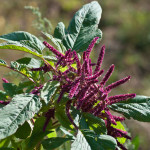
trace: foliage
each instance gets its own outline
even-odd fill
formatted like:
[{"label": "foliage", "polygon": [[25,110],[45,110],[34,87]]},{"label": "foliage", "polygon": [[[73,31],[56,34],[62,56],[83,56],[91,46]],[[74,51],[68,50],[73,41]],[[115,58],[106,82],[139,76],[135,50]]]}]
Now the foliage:
[{"label": "foliage", "polygon": [[[110,112],[113,110],[122,114],[128,119],[132,118],[139,121],[150,122],[149,117],[149,97],[143,96],[135,96],[135,94],[124,94],[112,96],[108,96],[112,89],[126,82],[131,78],[129,76],[106,86],[105,85],[114,70],[114,65],[111,65],[99,84],[97,84],[99,78],[104,71],[101,67],[105,51],[105,45],[102,48],[96,64],[91,63],[90,54],[94,46],[102,37],[102,33],[98,27],[101,15],[101,8],[98,2],[94,1],[83,6],[80,10],[76,12],[67,29],[61,21],[56,27],[53,36],[43,31],[44,35],[46,35],[56,47],[56,49],[45,41],[43,43],[36,37],[28,32],[20,31],[14,32],[0,36],[1,39],[7,42],[0,43],[0,49],[7,49],[23,51],[34,56],[35,58],[25,57],[15,61],[9,66],[4,60],[0,60],[0,66],[8,68],[22,75],[27,78],[16,85],[3,78],[3,85],[4,91],[0,91],[0,141],[0,149],[17,149],[28,150],[37,149],[42,150],[46,149],[48,150],[56,148],[67,142],[71,142],[71,150],[77,149],[84,150],[93,150],[106,149],[111,150],[120,149],[126,149],[123,144],[127,139],[131,139],[121,122],[126,118],[115,116]],[[45,53],[46,47],[51,51],[50,56]],[[59,132],[63,132],[63,136],[58,136]],[[42,15],[37,13],[40,21]],[[82,57],[80,56],[79,52],[83,52]],[[92,70],[92,66],[96,66],[94,70]],[[136,149],[139,146],[135,144]]]},{"label": "foliage", "polygon": [[32,13],[36,16],[36,20],[33,22],[33,26],[37,28],[38,30],[46,32],[51,33],[52,27],[53,29],[51,22],[46,18],[42,18],[42,15],[40,11],[39,12],[39,8],[37,8],[30,6],[25,6],[25,9],[28,9],[32,11]]}]

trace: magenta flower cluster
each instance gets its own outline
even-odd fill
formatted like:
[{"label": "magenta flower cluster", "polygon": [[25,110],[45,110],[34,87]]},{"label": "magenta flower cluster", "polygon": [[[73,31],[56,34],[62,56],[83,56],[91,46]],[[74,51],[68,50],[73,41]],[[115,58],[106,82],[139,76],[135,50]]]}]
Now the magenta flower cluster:
[{"label": "magenta flower cluster", "polygon": [[[112,105],[112,104],[127,100],[127,99],[135,97],[135,94],[124,94],[112,96],[108,96],[112,89],[130,80],[130,76],[124,78],[111,84],[106,86],[106,83],[114,70],[115,65],[111,65],[110,67],[99,83],[98,78],[105,72],[101,68],[105,52],[105,46],[102,46],[96,65],[92,63],[90,58],[90,54],[95,44],[99,37],[95,37],[87,49],[83,54],[82,58],[80,61],[76,51],[71,51],[70,49],[64,54],[61,53],[45,41],[43,42],[46,47],[55,54],[58,60],[55,65],[56,73],[53,77],[53,80],[58,80],[61,84],[61,89],[59,97],[57,101],[59,103],[66,92],[70,99],[66,105],[66,113],[69,119],[75,127],[77,129],[78,129],[71,116],[70,112],[70,108],[72,104],[77,109],[83,112],[87,112],[92,114],[105,120],[106,125],[108,134],[114,137],[124,137],[130,139],[126,132],[115,128],[110,124],[117,125],[116,121],[122,121],[126,118],[112,115],[109,109],[108,105]],[[60,66],[65,67],[66,65],[68,69],[62,73],[58,68]],[[122,148],[122,149],[126,149],[124,146],[118,142],[118,146]],[[72,68],[72,64],[76,64],[76,68]],[[47,69],[45,65],[43,68],[46,73]]]}]

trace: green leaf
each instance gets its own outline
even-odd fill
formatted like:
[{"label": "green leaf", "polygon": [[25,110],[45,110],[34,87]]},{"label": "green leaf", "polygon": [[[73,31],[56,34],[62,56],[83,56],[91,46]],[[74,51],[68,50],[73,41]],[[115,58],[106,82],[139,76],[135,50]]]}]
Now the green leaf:
[{"label": "green leaf", "polygon": [[16,41],[16,43],[23,45],[21,46],[26,46],[31,48],[32,49],[37,50],[35,51],[41,54],[43,49],[44,49],[45,46],[43,44],[37,37],[27,32],[21,31],[16,31],[18,32],[14,32],[0,36],[0,39],[4,40],[9,42]]},{"label": "green leaf", "polygon": [[38,96],[31,94],[30,95],[26,94],[19,94],[21,95],[16,95],[11,101],[10,103],[1,109],[0,110],[0,139],[6,138],[7,137],[11,135],[17,131],[19,125],[21,125],[27,120],[31,119],[34,115],[36,113],[40,110],[41,106],[41,103],[39,98],[38,97]]},{"label": "green leaf", "polygon": [[27,121],[20,127],[19,127],[15,134],[16,137],[21,139],[25,139],[29,136],[31,132],[31,128],[28,122]]},{"label": "green leaf", "polygon": [[62,40],[65,36],[65,24],[64,26],[63,22],[59,22],[56,27],[54,33],[54,37]]},{"label": "green leaf", "polygon": [[[44,137],[48,134],[52,132],[53,131],[47,131],[43,132],[43,127],[45,123],[46,119],[45,117],[41,117],[37,119],[34,125],[33,132],[32,131],[31,137],[28,138],[24,144],[25,144],[25,149],[27,150],[31,150],[40,142],[41,142]],[[48,127],[46,129],[50,127],[51,127],[52,124],[50,120]]]},{"label": "green leaf", "polygon": [[58,120],[61,124],[62,126],[68,129],[72,130],[71,126],[70,128],[71,123],[67,116],[65,111],[65,107],[61,106],[61,107],[58,106],[55,111],[55,115]]},{"label": "green leaf", "polygon": [[115,149],[117,145],[116,141],[113,137],[106,135],[99,135],[99,136],[94,133],[93,131],[89,130],[82,130],[82,133],[79,129],[77,136],[75,140],[72,144],[71,146],[71,150],[78,150],[76,149],[85,150],[107,150],[105,149],[110,150],[115,150]]},{"label": "green leaf", "polygon": [[0,49],[9,49],[22,51],[28,53],[29,53],[38,57],[41,57],[42,55],[37,53],[34,49],[30,49],[30,48],[17,42],[3,42],[5,43],[0,43]]},{"label": "green leaf", "polygon": [[44,101],[46,105],[48,104],[52,97],[55,93],[59,85],[59,82],[57,81],[51,81],[53,82],[48,82],[44,84],[44,86],[41,91],[41,97]]},{"label": "green leaf", "polygon": [[19,63],[15,61],[11,61],[11,68],[14,70],[16,70],[21,73],[25,75],[26,76],[31,77],[31,71],[28,70],[26,65],[24,64],[19,64]]},{"label": "green leaf", "polygon": [[54,32],[54,37],[57,38],[61,39],[63,43],[67,50],[70,49],[75,50],[78,52],[85,51],[89,45],[90,43],[94,38],[95,37],[102,37],[102,33],[100,29],[98,29],[98,25],[100,21],[102,10],[98,2],[94,1],[90,3],[85,5],[77,12],[76,13],[71,21],[67,30],[65,32],[65,28],[63,23],[59,23],[56,28]]},{"label": "green leaf", "polygon": [[89,144],[84,136],[80,130],[78,130],[78,133],[75,140],[74,141],[71,146],[71,150],[92,150]]},{"label": "green leaf", "polygon": [[15,62],[19,62],[17,63],[27,65],[27,67],[32,68],[37,68],[41,67],[42,61],[37,59],[28,57],[24,57],[24,58],[19,59]]},{"label": "green leaf", "polygon": [[127,118],[129,119],[132,118],[139,121],[146,122],[150,122],[150,97],[145,96],[141,96],[139,95],[135,97],[136,98],[130,99],[128,100],[123,102],[114,104],[110,106],[111,109],[118,112],[122,114]]},{"label": "green leaf", "polygon": [[52,138],[46,139],[42,141],[42,146],[43,144],[44,149],[48,150],[52,150],[60,146],[66,142],[72,140],[72,138],[66,138],[58,137],[54,137],[56,138]]},{"label": "green leaf", "polygon": [[4,60],[0,59],[0,66],[7,66],[7,64]]},{"label": "green leaf", "polygon": [[34,83],[30,81],[23,81],[25,82],[20,82],[17,88],[18,89],[23,90],[25,88],[29,88],[27,87],[33,86],[34,88]]},{"label": "green leaf", "polygon": [[86,119],[89,126],[93,128],[92,129],[98,134],[102,134],[100,133],[106,134],[107,132],[104,120],[89,113],[83,113],[84,118]]},{"label": "green leaf", "polygon": [[22,90],[18,89],[16,85],[12,83],[3,83],[3,87],[7,94],[11,97],[12,97],[17,94],[21,94],[22,92]]},{"label": "green leaf", "polygon": [[108,135],[99,135],[101,136],[97,137],[98,138],[97,142],[98,142],[100,146],[101,144],[101,148],[99,149],[106,150],[106,149],[109,150],[113,150],[114,149],[115,150],[117,146],[117,142],[116,142],[115,138],[112,137]]},{"label": "green leaf", "polygon": [[54,56],[43,56],[43,58],[49,61],[53,61],[56,62],[57,60],[58,59]]},{"label": "green leaf", "polygon": [[61,40],[57,38],[55,38],[51,35],[47,33],[43,33],[46,37],[50,39],[52,43],[56,46],[57,50],[58,50],[63,53],[65,53],[66,49]]},{"label": "green leaf", "polygon": [[75,136],[66,129],[62,127],[60,127],[60,130],[68,137],[72,137],[70,138],[75,139]]}]

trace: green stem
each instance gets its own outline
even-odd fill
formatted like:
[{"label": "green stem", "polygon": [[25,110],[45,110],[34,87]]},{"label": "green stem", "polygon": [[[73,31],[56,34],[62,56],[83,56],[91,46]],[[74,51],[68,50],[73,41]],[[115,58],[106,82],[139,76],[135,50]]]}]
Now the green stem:
[{"label": "green stem", "polygon": [[6,65],[7,66],[3,65],[3,67],[7,68],[18,73],[19,73],[30,80],[31,82],[35,83],[35,81],[31,78],[30,78],[26,75],[19,71],[10,67]]}]

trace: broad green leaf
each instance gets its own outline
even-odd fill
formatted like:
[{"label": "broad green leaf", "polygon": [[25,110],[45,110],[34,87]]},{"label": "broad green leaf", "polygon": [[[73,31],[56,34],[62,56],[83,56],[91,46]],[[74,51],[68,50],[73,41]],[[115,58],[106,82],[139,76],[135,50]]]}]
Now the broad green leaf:
[{"label": "broad green leaf", "polygon": [[48,138],[57,137],[57,134],[55,129],[50,130],[53,132],[47,135]]},{"label": "broad green leaf", "polygon": [[19,63],[15,61],[11,61],[11,65],[10,65],[12,69],[16,70],[25,75],[26,76],[31,77],[31,71],[28,70],[26,65],[24,64],[19,64]]},{"label": "broad green leaf", "polygon": [[93,131],[89,130],[83,130],[82,132],[90,146],[92,150],[99,150],[99,149],[103,150],[107,149],[108,150],[114,150],[116,148],[117,144],[116,140],[112,137],[108,135],[97,135],[97,132],[96,135]]},{"label": "broad green leaf", "polygon": [[[43,128],[44,124],[46,120],[46,119],[45,117],[41,117],[37,119],[34,125],[33,131],[31,135],[32,136],[28,138],[25,143],[25,149],[28,150],[32,150],[37,144],[41,142],[44,137],[48,134],[52,132],[53,131],[47,131],[47,129],[44,133]],[[50,121],[47,128],[46,129],[51,127],[52,123],[51,121]]]},{"label": "broad green leaf", "polygon": [[63,53],[65,53],[66,49],[61,40],[57,38],[55,38],[51,35],[47,33],[43,33],[46,37],[50,39],[52,43],[56,46],[57,50],[58,50]]},{"label": "broad green leaf", "polygon": [[54,37],[62,40],[65,36],[65,24],[64,26],[63,22],[59,22],[56,27],[54,33]]},{"label": "broad green leaf", "polygon": [[123,114],[125,117],[129,119],[132,118],[139,121],[146,122],[150,122],[150,97],[145,96],[141,96],[139,95],[135,97],[136,98],[130,99],[128,100],[123,102],[114,104],[110,106],[111,109],[118,112]]},{"label": "broad green leaf", "polygon": [[25,139],[29,136],[31,132],[31,128],[28,122],[26,121],[23,125],[19,127],[15,134],[16,137],[21,139]]},{"label": "broad green leaf", "polygon": [[100,29],[98,29],[98,25],[100,21],[102,10],[98,2],[94,1],[90,3],[85,5],[78,11],[76,13],[71,21],[67,30],[65,32],[65,28],[63,23],[59,23],[56,28],[54,32],[54,37],[57,38],[61,39],[63,43],[67,50],[70,49],[75,50],[78,52],[85,51],[90,43],[94,38],[95,37],[102,37],[102,33]]},{"label": "broad green leaf", "polygon": [[44,86],[41,91],[41,98],[44,100],[45,104],[48,104],[52,97],[55,93],[59,85],[59,82],[55,81],[51,81],[53,82],[48,82],[44,84]]},{"label": "broad green leaf", "polygon": [[71,150],[78,150],[76,149],[85,150],[107,150],[105,149],[110,150],[115,150],[115,149],[117,145],[116,141],[113,137],[106,135],[98,135],[93,132],[94,131],[88,130],[82,130],[82,133],[79,129],[77,136],[75,140],[72,144]]},{"label": "broad green leaf", "polygon": [[0,39],[10,42],[15,41],[17,43],[23,45],[21,46],[26,46],[31,48],[32,49],[33,49],[37,52],[41,54],[43,49],[44,49],[45,46],[43,44],[37,37],[27,32],[21,31],[16,31],[18,32],[14,32],[0,36]]},{"label": "broad green leaf", "polygon": [[42,61],[37,59],[28,57],[24,57],[24,58],[19,59],[15,62],[17,62],[21,64],[27,65],[27,67],[32,68],[37,68],[41,67]]},{"label": "broad green leaf", "polygon": [[21,125],[27,120],[31,119],[34,115],[36,113],[40,110],[41,106],[41,103],[39,98],[38,97],[38,96],[31,94],[22,94],[14,96],[10,103],[1,109],[0,110],[0,139],[3,139],[11,135],[17,131],[19,125]]},{"label": "broad green leaf", "polygon": [[97,137],[98,140],[97,141],[101,147],[100,149],[104,150],[108,149],[106,150],[113,150],[114,149],[115,150],[117,146],[117,142],[116,142],[115,138],[111,137],[113,136],[105,135],[101,135]]},{"label": "broad green leaf", "polygon": [[89,127],[88,123],[87,123],[85,118],[82,116],[81,116],[80,120],[80,124],[79,128],[82,129],[89,129]]},{"label": "broad green leaf", "polygon": [[75,136],[66,129],[62,127],[60,127],[60,130],[67,136],[73,138],[71,139],[75,139]]},{"label": "broad green leaf", "polygon": [[0,59],[0,66],[7,66],[7,64],[4,60]]},{"label": "broad green leaf", "polygon": [[89,144],[84,136],[80,130],[78,130],[78,133],[75,140],[74,141],[71,146],[71,150],[92,150]]},{"label": "broad green leaf", "polygon": [[17,88],[21,90],[25,88],[27,88],[31,86],[35,87],[34,86],[34,83],[30,81],[23,81],[25,82],[20,82]]},{"label": "broad green leaf", "polygon": [[[113,126],[113,127],[121,130],[126,131],[124,127],[121,122],[117,121],[117,123],[116,121],[117,125],[112,125],[114,124],[110,125]],[[123,138],[117,137],[117,141],[118,139],[119,143],[124,144],[126,140],[126,138],[122,137]]]},{"label": "broad green leaf", "polygon": [[52,138],[46,139],[42,141],[42,144],[45,150],[52,150],[60,146],[66,142],[72,140],[72,138],[67,138],[59,137],[56,137]]},{"label": "broad green leaf", "polygon": [[55,114],[56,117],[63,127],[64,127],[71,130],[73,129],[70,127],[71,123],[67,116],[65,111],[65,107],[61,106],[60,108],[59,105],[56,109]]},{"label": "broad green leaf", "polygon": [[19,89],[16,87],[18,86],[12,83],[3,83],[3,87],[7,94],[8,95],[11,97],[12,97],[17,94],[21,94],[22,92],[23,91]]},{"label": "broad green leaf", "polygon": [[58,59],[54,56],[43,56],[43,58],[49,61],[53,61],[56,62],[57,60]]},{"label": "broad green leaf", "polygon": [[104,120],[89,113],[83,113],[83,115],[87,122],[89,126],[93,128],[93,130],[98,134],[102,134],[100,133],[106,134],[107,132]]},{"label": "broad green leaf", "polygon": [[9,49],[22,51],[28,53],[29,53],[38,57],[41,57],[42,55],[37,53],[34,49],[30,49],[30,48],[17,42],[8,42],[6,43],[5,41],[4,43],[0,43],[0,49]]}]

